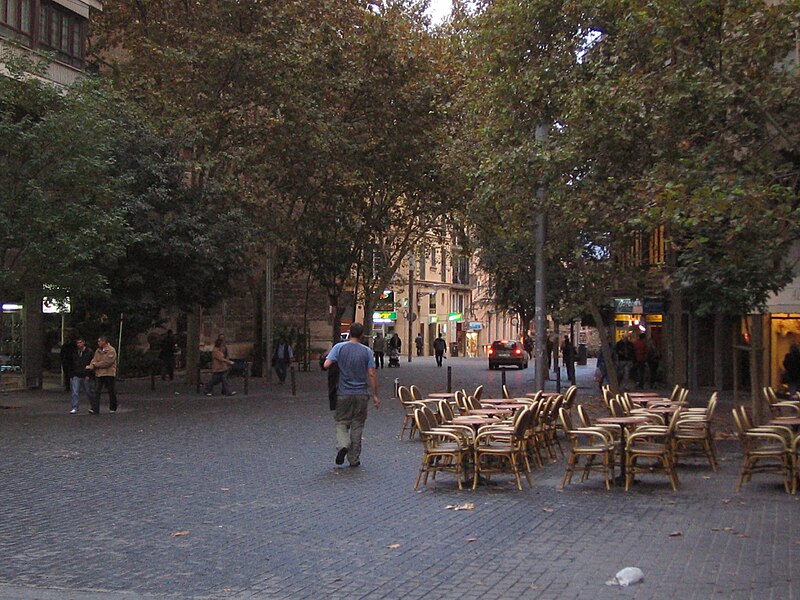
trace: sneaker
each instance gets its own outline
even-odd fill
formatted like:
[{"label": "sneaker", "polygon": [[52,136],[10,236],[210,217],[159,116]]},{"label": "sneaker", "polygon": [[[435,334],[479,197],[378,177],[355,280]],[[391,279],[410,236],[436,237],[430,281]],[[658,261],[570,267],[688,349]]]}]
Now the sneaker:
[{"label": "sneaker", "polygon": [[77,414],[78,412],[78,410],[74,408],[70,410],[70,414]]},{"label": "sneaker", "polygon": [[205,393],[205,396],[210,397],[212,396],[212,393]]},{"label": "sneaker", "polygon": [[361,465],[360,459],[359,461],[356,461],[349,464],[349,467],[354,468],[360,467]]},{"label": "sneaker", "polygon": [[93,415],[97,415],[98,413],[92,409],[89,409],[88,412],[88,414]]},{"label": "sneaker", "polygon": [[335,464],[340,465],[344,464],[344,460],[348,451],[348,448],[341,448],[336,455]]}]

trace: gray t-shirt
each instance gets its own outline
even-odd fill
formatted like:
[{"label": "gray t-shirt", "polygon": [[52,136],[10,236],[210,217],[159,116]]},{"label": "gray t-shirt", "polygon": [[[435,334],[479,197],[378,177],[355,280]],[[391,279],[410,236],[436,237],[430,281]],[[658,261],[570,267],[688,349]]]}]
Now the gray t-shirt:
[{"label": "gray t-shirt", "polygon": [[326,359],[337,363],[339,370],[338,395],[369,395],[368,369],[375,368],[373,352],[367,347],[358,342],[352,341],[344,343],[336,344],[331,350]]}]

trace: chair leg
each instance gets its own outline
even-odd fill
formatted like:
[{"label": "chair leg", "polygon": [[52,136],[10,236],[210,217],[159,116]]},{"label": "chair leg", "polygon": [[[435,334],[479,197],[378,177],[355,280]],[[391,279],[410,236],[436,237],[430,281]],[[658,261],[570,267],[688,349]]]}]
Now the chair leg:
[{"label": "chair leg", "polygon": [[629,490],[633,480],[634,474],[635,458],[629,454],[626,457],[626,470],[625,491]]}]

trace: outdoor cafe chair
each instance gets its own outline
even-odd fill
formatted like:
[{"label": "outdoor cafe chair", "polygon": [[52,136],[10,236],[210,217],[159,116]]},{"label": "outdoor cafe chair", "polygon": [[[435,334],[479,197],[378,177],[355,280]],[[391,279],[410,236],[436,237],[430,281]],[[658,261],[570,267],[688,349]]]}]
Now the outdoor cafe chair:
[{"label": "outdoor cafe chair", "polygon": [[416,427],[414,419],[414,410],[420,406],[413,401],[411,394],[408,388],[402,385],[398,387],[398,398],[403,408],[403,420],[401,430],[398,437],[401,441],[405,432],[408,431],[408,439],[412,440],[416,432]]},{"label": "outdoor cafe chair", "polygon": [[578,405],[576,410],[577,410],[579,421],[584,428],[591,427],[600,427],[612,435],[612,438],[618,443],[622,435],[622,427],[618,424],[593,424],[589,415],[586,409],[583,405]]},{"label": "outdoor cafe chair", "polygon": [[789,400],[783,401],[779,401],[776,394],[771,386],[762,387],[762,396],[766,401],[773,419],[783,416],[791,416],[793,417],[800,416],[800,402]]},{"label": "outdoor cafe chair", "polygon": [[[559,411],[559,418],[568,441],[568,451],[567,464],[561,486],[562,489],[569,484],[576,469],[584,470],[580,481],[585,481],[591,471],[601,471],[604,475],[606,488],[610,490],[614,473],[615,455],[616,447],[612,436],[605,428],[597,427],[574,428],[568,411],[562,407]],[[594,464],[597,458],[601,459],[600,463]],[[580,465],[582,457],[585,464]]]},{"label": "outdoor cafe chair", "polygon": [[450,472],[456,475],[459,490],[463,489],[462,484],[462,478],[471,450],[471,445],[461,436],[454,432],[435,428],[429,416],[422,408],[417,408],[414,413],[415,423],[423,443],[423,456],[414,487],[416,491],[422,478],[423,485],[427,485],[428,478],[430,474],[434,480],[437,473],[441,471]]},{"label": "outdoor cafe chair", "polygon": [[697,445],[707,459],[713,471],[717,471],[717,464],[713,434],[711,427],[712,419],[717,403],[717,394],[715,391],[710,397],[707,407],[703,409],[690,409],[682,410],[676,426],[673,442],[673,453],[677,459],[681,456],[686,456],[696,453]]},{"label": "outdoor cafe chair", "polygon": [[424,398],[420,390],[416,385],[412,384],[409,389],[412,399],[417,402],[421,402]]},{"label": "outdoor cafe chair", "polygon": [[[675,464],[675,458],[673,453],[672,440],[679,418],[680,410],[674,414],[668,427],[641,426],[627,436],[625,457],[626,475],[625,490],[629,490],[636,473],[663,472],[668,475],[673,491],[677,491],[679,484]],[[644,460],[644,465],[639,461]]]},{"label": "outdoor cafe chair", "polygon": [[473,398],[479,401],[482,395],[482,394],[484,387],[483,385],[478,385],[472,395]]},{"label": "outdoor cafe chair", "polygon": [[522,488],[520,474],[523,473],[530,487],[532,485],[529,473],[530,468],[527,458],[527,445],[526,434],[531,413],[531,409],[525,409],[515,421],[510,435],[507,428],[489,425],[480,428],[475,441],[474,454],[474,465],[473,490],[477,487],[480,476],[484,475],[488,477],[495,473],[513,473],[517,487],[521,492]]},{"label": "outdoor cafe chair", "polygon": [[770,427],[748,427],[749,419],[743,406],[732,409],[733,417],[743,450],[743,460],[741,473],[736,490],[739,491],[744,483],[749,482],[755,473],[772,473],[782,475],[785,490],[788,494],[795,486],[792,481],[795,471],[793,462],[792,443],[781,430]]}]

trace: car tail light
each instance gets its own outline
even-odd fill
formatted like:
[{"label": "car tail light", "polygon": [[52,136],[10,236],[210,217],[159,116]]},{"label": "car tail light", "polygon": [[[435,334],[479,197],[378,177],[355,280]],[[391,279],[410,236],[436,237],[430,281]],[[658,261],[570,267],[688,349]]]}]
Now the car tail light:
[{"label": "car tail light", "polygon": [[493,348],[489,348],[488,353],[488,355],[492,355],[494,352]]},{"label": "car tail light", "polygon": [[517,355],[521,355],[522,352],[520,348],[516,348],[514,351],[515,354]]}]

